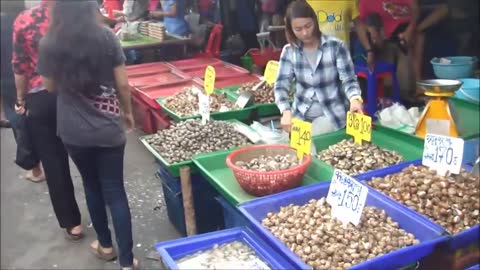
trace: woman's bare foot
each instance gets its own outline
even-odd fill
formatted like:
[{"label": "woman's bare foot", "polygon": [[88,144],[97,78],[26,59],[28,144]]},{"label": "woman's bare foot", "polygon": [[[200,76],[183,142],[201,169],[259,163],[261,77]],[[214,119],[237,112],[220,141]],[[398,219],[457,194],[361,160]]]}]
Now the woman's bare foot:
[{"label": "woman's bare foot", "polygon": [[122,270],[136,270],[140,269],[139,267],[139,263],[138,259],[134,258],[133,261],[133,265],[130,267],[122,267]]},{"label": "woman's bare foot", "polygon": [[41,164],[39,163],[38,165],[31,170],[27,172],[26,176],[24,177],[28,180],[36,183],[40,182],[45,181],[45,177]]},{"label": "woman's bare foot", "polygon": [[70,229],[70,232],[73,234],[81,234],[83,232],[83,228],[82,225],[77,225],[79,226],[76,226]]}]

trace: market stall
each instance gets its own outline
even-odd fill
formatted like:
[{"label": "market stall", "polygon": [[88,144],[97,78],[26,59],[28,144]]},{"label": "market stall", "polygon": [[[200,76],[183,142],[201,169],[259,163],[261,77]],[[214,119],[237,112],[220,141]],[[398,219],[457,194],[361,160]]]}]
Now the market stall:
[{"label": "market stall", "polygon": [[[160,166],[157,175],[162,182],[170,220],[181,234],[189,237],[158,244],[157,248],[164,264],[170,269],[208,264],[212,265],[252,267],[247,269],[433,269],[441,262],[452,269],[473,266],[478,258],[478,238],[480,221],[478,203],[479,178],[463,160],[472,140],[479,140],[478,104],[455,98],[448,100],[455,107],[452,119],[460,131],[460,139],[428,132],[426,138],[384,126],[380,120],[374,124],[368,116],[348,114],[346,129],[314,136],[310,126],[300,121],[295,124],[291,136],[284,136],[273,120],[264,125],[258,120],[262,117],[279,115],[274,103],[271,77],[267,67],[263,78],[216,59],[198,58],[129,68],[136,83],[132,88],[149,109],[159,111],[169,120],[170,126],[140,138]],[[350,200],[362,201],[360,209],[353,210],[352,201],[332,206],[342,188]],[[442,157],[455,156],[456,165],[447,164],[446,158],[433,159],[433,151],[441,151]],[[177,74],[177,81],[154,82],[166,74]],[[233,246],[245,251],[246,257],[234,255]],[[250,102],[239,102],[247,96]]]}]

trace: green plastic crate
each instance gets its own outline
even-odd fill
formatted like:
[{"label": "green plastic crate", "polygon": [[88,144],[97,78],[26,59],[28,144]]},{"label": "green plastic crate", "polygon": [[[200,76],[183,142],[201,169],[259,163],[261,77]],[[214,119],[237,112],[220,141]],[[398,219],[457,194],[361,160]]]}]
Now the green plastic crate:
[{"label": "green plastic crate", "polygon": [[[422,158],[424,143],[422,139],[406,134],[390,129],[385,128],[377,125],[372,131],[371,142],[376,145],[385,149],[395,151],[403,157],[405,161],[412,161]],[[346,134],[346,129],[333,132],[312,137],[312,140],[317,152],[327,149],[330,146],[339,142],[344,139],[352,138],[352,136]],[[320,160],[322,172],[330,168],[330,173],[327,179],[330,179],[333,174],[334,168],[323,161]]]},{"label": "green plastic crate", "polygon": [[[234,206],[247,201],[257,198],[245,192],[238,183],[231,169],[225,164],[226,157],[234,150],[227,150],[213,153],[198,155],[193,158],[194,163],[200,172],[217,190],[225,198]],[[329,168],[325,168],[321,167],[320,161],[316,159],[313,159],[307,171],[302,184],[303,186],[315,183],[329,180],[333,170]]]},{"label": "green plastic crate", "polygon": [[[245,107],[247,108],[234,110],[223,112],[216,112],[210,114],[210,119],[219,120],[227,120],[234,119],[243,122],[250,122],[253,118],[254,111],[254,107]],[[164,103],[164,98],[158,98],[157,101],[168,116],[175,122],[186,121],[184,120],[201,118],[201,114],[189,116],[180,116],[168,108]],[[233,103],[237,100],[227,94],[227,99]],[[215,91],[218,92],[220,91]]]},{"label": "green plastic crate", "polygon": [[[173,177],[179,177],[180,175],[180,168],[186,166],[190,167],[190,174],[194,174],[198,172],[198,167],[194,166],[192,160],[189,160],[178,163],[171,164],[161,156],[161,154],[156,151],[155,148],[150,145],[146,140],[149,136],[150,137],[155,135],[147,135],[145,136],[141,136],[139,139],[145,146],[150,153],[152,153],[157,160],[157,161],[161,163]],[[244,124],[239,121],[233,119],[231,120],[227,120],[228,122]],[[208,153],[211,154],[216,153],[214,152],[212,153]]]},{"label": "green plastic crate", "polygon": [[[275,103],[270,103],[260,104],[254,103],[253,106],[256,111],[258,117],[266,117],[271,116],[280,115],[280,111]],[[236,92],[237,90],[240,86],[237,85],[232,87],[221,89],[219,90],[227,94],[228,97],[236,101],[238,98],[240,94]]]},{"label": "green plastic crate", "polygon": [[453,97],[449,98],[450,109],[459,133],[461,138],[467,140],[478,137],[480,136],[480,119],[479,121],[480,113],[480,104],[478,103],[471,102]]}]

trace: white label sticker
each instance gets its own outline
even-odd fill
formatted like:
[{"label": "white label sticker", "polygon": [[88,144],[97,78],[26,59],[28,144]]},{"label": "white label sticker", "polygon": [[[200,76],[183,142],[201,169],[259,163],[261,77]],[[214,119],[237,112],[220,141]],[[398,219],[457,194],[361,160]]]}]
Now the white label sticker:
[{"label": "white label sticker", "polygon": [[332,206],[332,216],[340,220],[344,223],[344,226],[350,222],[356,226],[358,225],[365,205],[368,193],[368,188],[348,175],[337,169],[335,169],[329,189],[326,201]]},{"label": "white label sticker", "polygon": [[206,95],[200,92],[198,95],[199,101],[199,112],[202,117],[202,124],[205,125],[207,121],[211,120],[210,119],[210,111],[209,100],[209,96]]},{"label": "white label sticker", "polygon": [[463,139],[433,134],[426,134],[424,144],[424,149],[422,159],[422,164],[433,170],[436,170],[439,175],[444,175],[449,172],[457,175],[460,171],[463,158],[464,144]]},{"label": "white label sticker", "polygon": [[427,119],[426,122],[426,133],[448,136],[450,135],[450,121],[448,120],[434,119]]}]

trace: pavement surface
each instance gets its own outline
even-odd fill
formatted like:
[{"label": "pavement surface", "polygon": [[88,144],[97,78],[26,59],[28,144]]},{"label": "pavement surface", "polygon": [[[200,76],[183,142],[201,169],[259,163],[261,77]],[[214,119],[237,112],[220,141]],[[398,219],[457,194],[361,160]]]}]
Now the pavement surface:
[{"label": "pavement surface", "polygon": [[[119,269],[118,261],[107,263],[99,260],[90,253],[89,244],[96,239],[96,234],[91,225],[89,216],[86,206],[84,192],[80,176],[73,162],[71,166],[77,201],[81,210],[86,238],[77,243],[70,242],[65,239],[64,233],[59,227],[52,208],[46,183],[33,183],[23,179],[24,172],[17,166],[13,162],[15,156],[16,146],[12,130],[1,128],[0,133],[0,141],[1,217],[1,264],[0,269]],[[125,183],[132,215],[134,246],[134,254],[140,261],[143,269],[160,269],[161,265],[155,252],[154,245],[159,242],[180,237],[178,233],[170,223],[168,219],[160,181],[154,175],[156,168],[153,157],[136,138],[142,134],[136,131],[129,134],[126,148],[125,165]],[[114,231],[110,222],[111,231]]]}]

